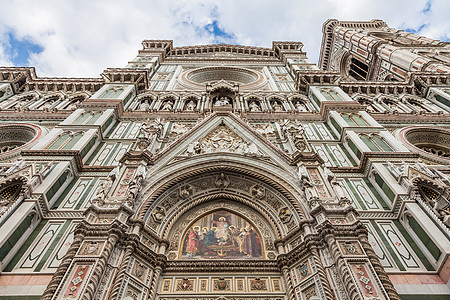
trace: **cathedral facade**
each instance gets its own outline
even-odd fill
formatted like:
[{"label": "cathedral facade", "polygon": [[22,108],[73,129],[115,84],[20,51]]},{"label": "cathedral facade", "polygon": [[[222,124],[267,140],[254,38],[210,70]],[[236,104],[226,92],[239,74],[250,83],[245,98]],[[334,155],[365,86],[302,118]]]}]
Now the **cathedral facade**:
[{"label": "cathedral facade", "polygon": [[447,284],[450,276],[450,45],[389,27],[383,21],[347,22],[328,20],[324,25],[319,66],[308,60],[300,42],[273,42],[272,48],[225,45],[174,47],[171,40],[144,40],[138,55],[123,68],[107,68],[99,78],[39,78],[32,68],[0,68],[0,299],[158,299],[162,300],[189,299],[298,299],[447,299],[450,290]]}]

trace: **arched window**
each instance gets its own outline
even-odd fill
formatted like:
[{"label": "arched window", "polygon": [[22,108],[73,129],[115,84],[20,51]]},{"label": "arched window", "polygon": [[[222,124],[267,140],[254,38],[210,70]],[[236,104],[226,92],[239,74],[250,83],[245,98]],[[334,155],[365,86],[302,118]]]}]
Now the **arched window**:
[{"label": "arched window", "polygon": [[386,143],[384,139],[377,135],[367,135],[361,134],[360,137],[361,139],[364,143],[370,150],[374,152],[393,151],[393,149]]},{"label": "arched window", "polygon": [[413,99],[407,99],[405,102],[409,108],[413,109],[411,110],[420,111],[418,112],[422,111],[431,112],[431,110],[424,106],[420,101]]},{"label": "arched window", "polygon": [[66,132],[58,137],[48,148],[48,149],[53,150],[68,150],[72,148],[81,138],[83,134],[82,132],[75,133],[71,132]]},{"label": "arched window", "polygon": [[118,98],[123,91],[124,91],[123,87],[113,87],[111,88],[110,88],[106,91],[103,94],[100,98],[109,99],[111,99]]},{"label": "arched window", "polygon": [[86,96],[85,96],[82,95],[71,98],[70,101],[61,109],[70,110],[74,110],[76,109],[78,104],[79,104],[86,99]]},{"label": "arched window", "polygon": [[327,100],[334,101],[342,101],[343,99],[341,95],[339,93],[332,89],[328,88],[322,88],[321,87],[320,92]]},{"label": "arched window", "polygon": [[51,97],[46,99],[37,109],[42,110],[49,110],[56,106],[60,99],[61,98],[57,96],[53,96]]},{"label": "arched window", "polygon": [[367,122],[357,114],[342,114],[342,118],[346,121],[348,125],[353,127],[356,126],[356,127],[363,126],[368,126]]},{"label": "arched window", "polygon": [[365,98],[358,98],[357,101],[362,105],[366,106],[367,110],[367,111],[374,112],[378,112],[379,110],[373,105],[373,101],[369,99]]},{"label": "arched window", "polygon": [[78,118],[75,122],[75,124],[80,125],[82,124],[87,125],[91,125],[95,123],[100,117],[102,113],[103,112],[86,112]]},{"label": "arched window", "polygon": [[381,100],[381,104],[386,110],[390,111],[394,111],[405,112],[403,108],[400,107],[397,100],[386,98],[385,98]]},{"label": "arched window", "polygon": [[351,58],[350,63],[349,75],[354,78],[354,79],[359,81],[363,81],[367,80],[369,68],[367,64],[357,59],[353,58]]}]

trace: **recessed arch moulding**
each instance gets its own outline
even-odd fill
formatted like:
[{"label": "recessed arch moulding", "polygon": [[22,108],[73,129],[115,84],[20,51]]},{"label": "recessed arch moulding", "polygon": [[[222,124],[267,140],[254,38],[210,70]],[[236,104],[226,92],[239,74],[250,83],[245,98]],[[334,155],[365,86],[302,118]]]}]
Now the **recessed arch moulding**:
[{"label": "recessed arch moulding", "polygon": [[[300,228],[307,220],[305,213],[301,191],[294,186],[288,187],[290,184],[283,178],[262,171],[260,167],[248,167],[225,161],[213,164],[204,163],[202,167],[197,167],[195,171],[190,168],[173,173],[160,182],[158,188],[148,186],[142,195],[142,200],[138,218],[142,219],[147,229],[152,231],[161,238],[169,241],[169,247],[163,251],[169,260],[178,260],[181,256],[184,238],[190,228],[200,219],[210,214],[221,211],[238,216],[247,222],[261,236],[263,259],[275,259],[277,255],[286,251],[283,247],[277,247],[276,243]],[[238,245],[237,241],[233,244]]]}]

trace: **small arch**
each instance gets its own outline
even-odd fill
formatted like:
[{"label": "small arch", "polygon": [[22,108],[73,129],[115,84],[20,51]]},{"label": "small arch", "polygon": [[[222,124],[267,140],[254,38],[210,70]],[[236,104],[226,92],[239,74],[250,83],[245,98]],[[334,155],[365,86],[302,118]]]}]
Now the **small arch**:
[{"label": "small arch", "polygon": [[248,106],[250,112],[261,112],[262,110],[261,106],[261,102],[257,99],[255,98],[251,98],[247,100]]}]

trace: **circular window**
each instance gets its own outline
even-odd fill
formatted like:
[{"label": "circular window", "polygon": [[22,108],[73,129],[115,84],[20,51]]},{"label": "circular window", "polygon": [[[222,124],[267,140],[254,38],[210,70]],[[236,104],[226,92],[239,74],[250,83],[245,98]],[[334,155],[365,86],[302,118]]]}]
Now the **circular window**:
[{"label": "circular window", "polygon": [[0,125],[0,159],[3,159],[12,155],[18,154],[21,150],[27,148],[31,147],[40,136],[42,131],[38,126],[29,124],[6,124],[4,125]]},{"label": "circular window", "polygon": [[423,156],[436,161],[446,161],[450,160],[450,131],[442,128],[418,127],[401,129],[400,133],[400,137],[408,148],[413,151],[421,153]]},{"label": "circular window", "polygon": [[181,79],[182,82],[191,85],[204,87],[207,84],[211,84],[223,80],[232,83],[237,84],[244,88],[261,84],[265,82],[263,75],[258,72],[252,70],[234,67],[218,67],[208,67],[190,70],[182,74]]}]

